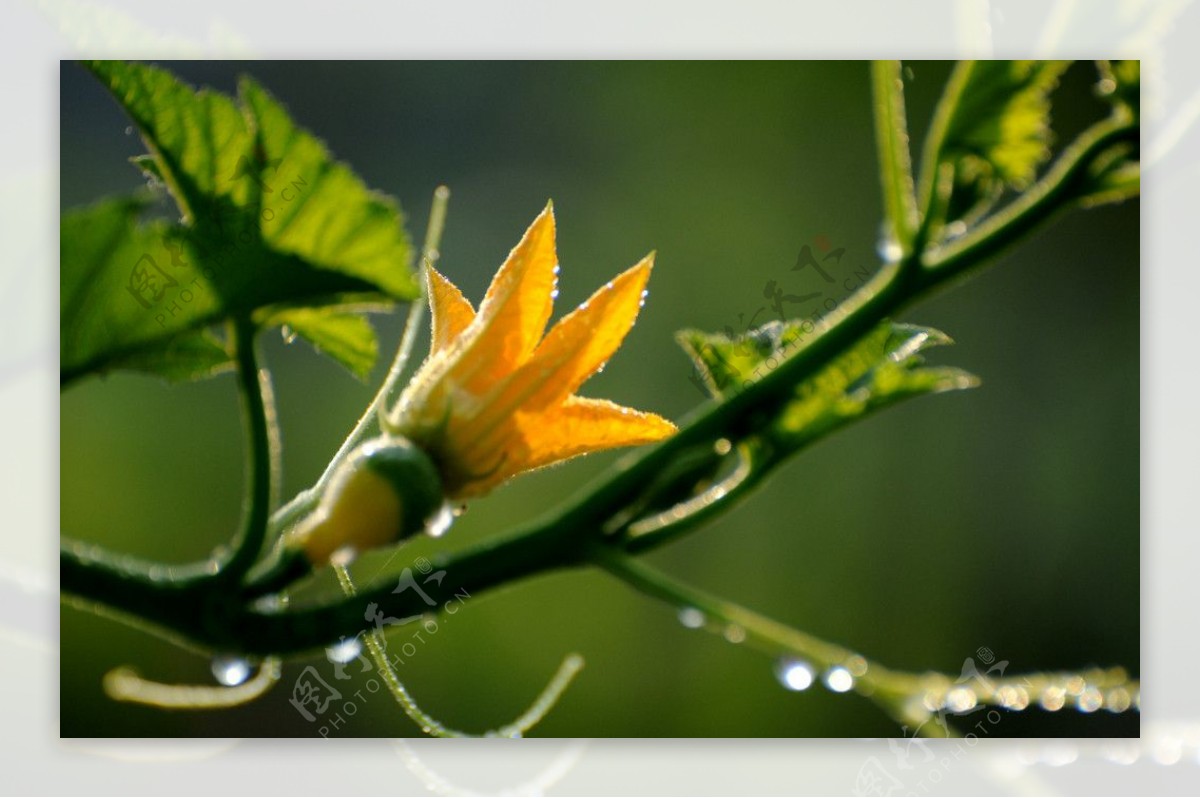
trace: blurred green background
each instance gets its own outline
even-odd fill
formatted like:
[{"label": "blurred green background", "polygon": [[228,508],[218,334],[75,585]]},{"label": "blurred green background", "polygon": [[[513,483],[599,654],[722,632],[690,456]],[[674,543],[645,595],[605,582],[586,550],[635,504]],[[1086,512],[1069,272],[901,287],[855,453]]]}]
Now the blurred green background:
[{"label": "blurred green background", "polygon": [[[1139,203],[1059,217],[979,276],[908,311],[904,320],[941,327],[959,342],[932,357],[981,375],[982,388],[904,404],[832,437],[791,462],[746,505],[649,558],[679,577],[895,667],[955,672],[983,646],[1009,662],[1009,672],[1119,664],[1139,673]],[[453,191],[440,266],[474,300],[548,197],[554,199],[559,226],[561,308],[569,308],[653,248],[659,252],[649,302],[623,349],[583,392],[677,418],[702,400],[671,334],[683,327],[739,330],[774,317],[763,289],[773,279],[785,293],[843,297],[856,272],[873,269],[880,214],[867,65],[860,63],[185,62],[164,64],[190,82],[233,92],[238,74],[251,73],[373,187],[398,197],[419,240],[434,187],[445,182]],[[483,731],[521,713],[569,650],[584,654],[588,668],[535,733],[553,736],[891,736],[898,728],[868,701],[853,695],[785,692],[762,654],[680,626],[672,612],[596,571],[555,573],[472,599],[400,668],[416,699],[451,727]],[[61,522],[64,535],[176,564],[203,557],[236,529],[241,501],[242,443],[232,376],[180,387],[120,374],[72,387],[61,401]],[[312,736],[319,732],[287,703],[294,679],[308,663],[333,680],[322,655],[287,663],[282,684],[258,703],[222,713],[170,713],[109,702],[100,690],[103,673],[125,663],[163,681],[211,681],[207,660],[120,623],[64,606],[61,615],[61,726],[63,736]],[[285,497],[312,484],[370,397],[386,363],[365,386],[300,342],[291,345],[267,335],[266,357],[274,373],[284,443]],[[126,159],[144,150],[116,103],[77,64],[63,63],[61,75],[61,205],[65,209],[137,187],[142,180]],[[474,505],[438,545],[456,547],[511,528],[571,494],[620,455],[608,452],[522,478]],[[993,735],[1136,735],[1137,717],[1032,711],[1003,718]],[[1086,62],[1070,70],[1054,98],[1060,141],[1103,112]],[[363,701],[333,736],[412,735],[416,729],[381,692]],[[910,63],[908,113],[918,142],[949,70],[946,63]],[[831,286],[811,270],[792,271],[802,245],[845,247]],[[377,319],[382,347],[390,356],[404,321],[402,312]],[[367,684],[352,665],[353,681],[335,683],[348,695]]]}]

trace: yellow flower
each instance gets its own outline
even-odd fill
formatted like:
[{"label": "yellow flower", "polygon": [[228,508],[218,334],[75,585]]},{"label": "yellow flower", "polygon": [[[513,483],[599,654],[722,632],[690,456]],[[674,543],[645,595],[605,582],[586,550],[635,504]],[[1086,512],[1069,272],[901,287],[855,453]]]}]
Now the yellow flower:
[{"label": "yellow flower", "polygon": [[552,310],[558,271],[553,210],[549,203],[500,267],[477,312],[453,284],[433,268],[427,268],[427,291],[432,311],[432,340],[430,354],[385,421],[389,432],[406,437],[431,456],[439,470],[448,499],[477,498],[517,474],[594,451],[658,441],[676,432],[675,425],[663,418],[601,400],[576,396],[575,391],[607,362],[632,327],[642,303],[653,262],[653,253],[597,291],[592,297],[545,332]]}]

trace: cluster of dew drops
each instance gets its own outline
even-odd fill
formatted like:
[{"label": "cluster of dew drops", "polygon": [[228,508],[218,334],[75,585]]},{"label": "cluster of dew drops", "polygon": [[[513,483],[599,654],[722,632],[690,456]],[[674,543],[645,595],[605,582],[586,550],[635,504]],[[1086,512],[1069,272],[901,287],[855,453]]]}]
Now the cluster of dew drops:
[{"label": "cluster of dew drops", "polygon": [[[1059,674],[1024,678],[1019,677],[995,679],[995,688],[985,694],[967,685],[952,683],[937,683],[913,696],[913,714],[920,716],[944,711],[954,714],[967,713],[984,703],[1013,711],[1023,711],[1034,705],[1053,713],[1069,706],[1086,715],[1104,709],[1115,714],[1131,710],[1140,711],[1140,690],[1135,683],[1126,683],[1123,674],[1114,678],[1111,674],[1093,684],[1083,674]],[[801,657],[786,655],[777,660],[774,667],[775,678],[784,689],[795,692],[806,691],[818,682],[832,693],[846,693],[854,689],[870,667],[865,657],[854,654],[822,670]],[[746,630],[734,623],[712,627],[702,610],[687,606],[678,613],[679,622],[688,629],[709,629],[720,634],[728,642],[736,644],[746,640]]]}]

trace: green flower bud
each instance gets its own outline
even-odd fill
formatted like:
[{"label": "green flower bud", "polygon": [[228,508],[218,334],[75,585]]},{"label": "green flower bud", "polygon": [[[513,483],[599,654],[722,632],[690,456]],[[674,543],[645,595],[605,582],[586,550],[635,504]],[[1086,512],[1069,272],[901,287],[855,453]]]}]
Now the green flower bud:
[{"label": "green flower bud", "polygon": [[434,464],[423,452],[404,438],[382,437],[364,443],[343,461],[333,476],[317,510],[290,533],[288,547],[302,549],[310,562],[317,566],[327,564],[335,553],[342,550],[360,552],[397,542],[423,531],[444,504],[441,482]]}]

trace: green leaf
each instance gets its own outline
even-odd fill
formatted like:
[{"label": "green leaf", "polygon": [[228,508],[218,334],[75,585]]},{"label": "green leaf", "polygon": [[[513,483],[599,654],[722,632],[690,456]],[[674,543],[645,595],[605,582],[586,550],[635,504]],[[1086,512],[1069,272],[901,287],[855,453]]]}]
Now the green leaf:
[{"label": "green leaf", "polygon": [[[146,369],[156,361],[148,355],[157,348],[163,355],[161,362],[172,361],[171,342],[182,333],[205,326],[190,320],[215,319],[217,303],[213,291],[203,282],[197,283],[186,265],[189,259],[186,243],[172,236],[170,226],[160,221],[142,225],[137,221],[149,202],[144,196],[105,201],[85,209],[64,213],[60,227],[60,370],[64,382],[84,373],[123,367]],[[185,344],[173,348],[176,353],[191,348]]]},{"label": "green leaf", "polygon": [[[284,109],[257,84],[246,77],[240,85],[242,99],[257,125],[259,162],[277,165],[261,179],[265,193],[279,196],[278,213],[262,214],[261,233],[274,249],[298,255],[318,267],[356,276],[379,286],[386,293],[398,299],[416,299],[421,291],[409,267],[411,252],[399,207],[385,196],[369,191],[346,165],[332,161],[321,142],[294,125]],[[297,199],[288,201],[284,195],[292,191]]]},{"label": "green leaf", "polygon": [[[783,451],[795,450],[868,413],[913,396],[972,387],[978,384],[977,378],[957,368],[925,366],[921,352],[929,347],[952,343],[946,335],[934,329],[885,321],[813,376],[796,387],[793,398],[782,407],[768,425],[768,438]],[[718,399],[731,395],[773,370],[813,334],[810,322],[775,322],[735,338],[692,331],[681,332],[677,338],[697,365],[711,394]]]},{"label": "green leaf", "polygon": [[976,172],[993,172],[998,179],[1017,189],[1027,187],[1035,179],[1037,170],[1050,156],[1050,93],[1071,61],[963,61],[957,66],[939,108],[937,124],[942,131],[938,147],[938,162],[975,161]]},{"label": "green leaf", "polygon": [[[244,81],[242,104],[211,90],[195,91],[162,70],[142,65],[107,61],[88,64],[136,122],[151,153],[133,160],[148,176],[165,184],[182,212],[182,223],[136,223],[147,202],[141,199],[106,203],[68,215],[63,224],[62,383],[86,374],[124,367],[126,363],[170,363],[181,348],[171,341],[236,315],[250,315],[261,324],[269,323],[280,307],[315,309],[301,322],[321,348],[359,374],[369,371],[377,347],[361,333],[366,322],[347,322],[344,311],[373,302],[415,299],[421,293],[410,268],[411,251],[396,204],[369,191],[347,167],[332,160],[320,142],[294,125],[284,110],[257,85]],[[316,321],[320,312],[334,315],[328,327]],[[156,348],[167,354],[162,358],[149,357]]]},{"label": "green leaf", "polygon": [[171,339],[166,345],[129,356],[119,362],[120,368],[143,371],[160,376],[171,382],[192,381],[209,377],[233,368],[233,359],[223,343],[208,330],[200,330],[182,334]]},{"label": "green leaf", "polygon": [[363,315],[342,313],[337,314],[306,308],[276,311],[270,316],[269,325],[278,325],[310,342],[318,352],[322,352],[342,364],[360,379],[366,380],[378,356],[378,344],[372,327]]}]

